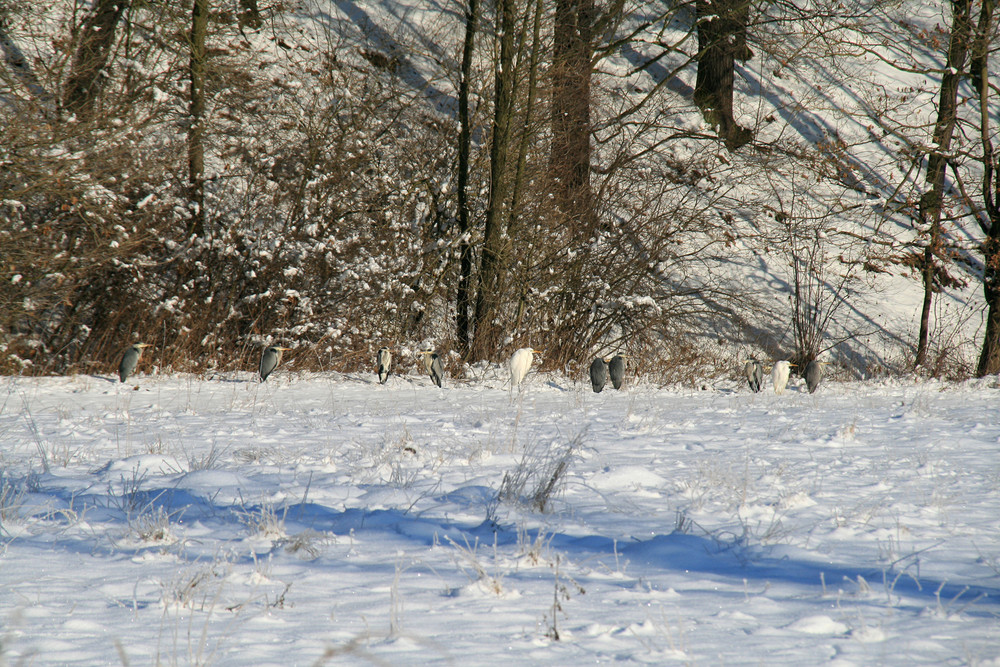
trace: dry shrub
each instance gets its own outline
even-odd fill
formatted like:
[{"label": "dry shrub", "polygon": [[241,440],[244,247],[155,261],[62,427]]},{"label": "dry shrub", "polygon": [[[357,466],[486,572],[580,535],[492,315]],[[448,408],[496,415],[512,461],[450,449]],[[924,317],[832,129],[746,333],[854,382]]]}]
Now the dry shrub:
[{"label": "dry shrub", "polygon": [[[297,349],[287,357],[295,369],[370,369],[376,348],[433,345],[442,353],[462,349],[454,334],[460,244],[467,239],[479,265],[489,187],[493,65],[490,48],[481,48],[473,74],[474,108],[470,190],[472,230],[464,240],[458,231],[455,171],[458,127],[447,105],[454,81],[410,81],[415,59],[453,78],[455,62],[435,41],[374,45],[348,21],[329,20],[323,31],[282,31],[293,22],[282,3],[269,8],[263,30],[249,33],[229,8],[217,7],[210,16],[204,215],[191,212],[188,195],[186,75],[190,8],[171,3],[134,4],[123,22],[92,121],[67,121],[20,85],[0,83],[0,94],[14,101],[0,109],[0,212],[0,373],[110,372],[127,344],[151,342],[139,372],[154,366],[181,371],[254,369],[263,345],[279,342]],[[525,68],[515,73],[510,161],[501,177],[512,186],[503,195],[500,270],[493,320],[476,326],[495,340],[479,346],[495,362],[521,346],[545,347],[544,367],[576,372],[599,354],[621,351],[643,358],[643,372],[670,379],[710,360],[720,321],[734,323],[755,305],[713,271],[727,261],[742,212],[755,206],[734,196],[735,184],[752,177],[710,137],[692,135],[657,99],[636,113],[614,80],[595,74],[592,89],[593,157],[586,214],[568,214],[552,196],[550,86],[542,52],[537,89],[529,96]],[[41,85],[58,93],[79,16],[41,22],[43,9],[20,4],[13,38],[37,45]],[[27,27],[45,23],[60,35],[32,35]],[[453,40],[456,25],[448,22],[434,37]],[[675,153],[666,138],[676,136],[684,141]],[[482,25],[496,22],[487,6]]]},{"label": "dry shrub", "polygon": [[[141,363],[181,370],[254,367],[262,345],[275,341],[312,348],[314,354],[294,356],[299,368],[368,366],[371,353],[383,343],[425,336],[432,324],[426,313],[446,302],[449,237],[447,193],[452,141],[451,132],[392,77],[377,76],[366,63],[338,60],[343,44],[319,43],[304,56],[266,54],[240,39],[224,14],[213,15],[211,42],[227,46],[213,50],[209,66],[212,91],[206,228],[200,229],[187,204],[185,133],[176,131],[173,119],[185,110],[184,92],[174,84],[184,66],[184,40],[170,46],[151,39],[141,26],[156,23],[171,40],[184,36],[185,11],[145,5],[136,7],[119,40],[130,57],[110,68],[99,111],[91,122],[81,123],[37,112],[26,90],[4,91],[22,97],[23,104],[0,108],[0,124],[9,129],[0,143],[0,240],[5,248],[0,275],[0,333],[3,343],[0,373],[37,373],[113,370],[124,347],[140,340],[153,344]],[[299,85],[283,85],[279,72],[296,71]],[[43,82],[55,91],[58,79]]]}]

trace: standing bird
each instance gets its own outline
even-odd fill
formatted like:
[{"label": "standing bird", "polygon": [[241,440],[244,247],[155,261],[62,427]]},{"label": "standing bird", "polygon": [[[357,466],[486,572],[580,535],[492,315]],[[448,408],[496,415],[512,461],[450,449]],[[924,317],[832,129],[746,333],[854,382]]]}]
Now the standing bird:
[{"label": "standing bird", "polygon": [[127,379],[134,371],[140,359],[143,349],[152,345],[144,343],[138,343],[129,347],[124,353],[119,365],[118,371],[120,382],[124,383]]},{"label": "standing bird", "polygon": [[390,350],[386,347],[382,347],[377,352],[377,370],[380,384],[385,384],[388,380],[392,357]]},{"label": "standing bird", "polygon": [[613,385],[616,390],[621,389],[624,381],[624,360],[627,355],[617,354],[610,361],[608,365],[608,371]]},{"label": "standing bird", "polygon": [[439,388],[443,387],[443,377],[444,375],[443,366],[439,355],[430,350],[425,350],[420,353],[423,355],[423,364],[425,369],[428,373],[433,381]]},{"label": "standing bird", "polygon": [[511,378],[511,389],[518,387],[526,375],[531,365],[534,354],[541,354],[541,351],[528,347],[516,350],[511,357],[509,362],[509,366]]},{"label": "standing bird", "polygon": [[291,348],[276,346],[268,346],[263,352],[260,363],[259,371],[261,382],[265,382],[267,378],[277,367],[281,361],[283,351],[289,351]]},{"label": "standing bird", "polygon": [[818,387],[822,379],[823,373],[823,365],[830,363],[814,360],[807,364],[804,375],[807,385],[809,393],[814,393]]},{"label": "standing bird", "polygon": [[788,381],[790,373],[790,367],[795,365],[786,360],[776,361],[773,367],[772,374],[772,380],[775,393],[779,395],[783,393]]},{"label": "standing bird", "polygon": [[755,359],[751,359],[745,363],[745,373],[749,386],[754,393],[760,392],[762,388],[763,375],[764,371],[761,363]]},{"label": "standing bird", "polygon": [[603,389],[607,381],[608,373],[608,360],[604,358],[598,357],[592,363],[589,370],[590,378],[594,393],[600,393]]}]

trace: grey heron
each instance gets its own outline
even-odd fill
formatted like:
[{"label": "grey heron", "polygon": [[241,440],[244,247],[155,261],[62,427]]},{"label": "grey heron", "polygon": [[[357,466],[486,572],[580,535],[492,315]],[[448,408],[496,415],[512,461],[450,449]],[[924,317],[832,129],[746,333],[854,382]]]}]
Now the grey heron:
[{"label": "grey heron", "polygon": [[128,348],[123,355],[119,365],[118,371],[120,382],[124,383],[127,379],[134,371],[141,357],[143,349],[152,345],[144,343],[136,343]]},{"label": "grey heron", "polygon": [[751,359],[745,363],[745,373],[749,386],[754,393],[760,392],[762,388],[763,375],[764,373],[762,364],[757,359]]},{"label": "grey heron", "polygon": [[804,375],[807,385],[809,393],[814,393],[818,387],[823,377],[823,367],[829,362],[814,360],[807,364]]},{"label": "grey heron", "polygon": [[796,365],[786,360],[781,360],[774,363],[772,374],[772,380],[775,393],[779,395],[783,393],[788,381],[791,367]]},{"label": "grey heron", "polygon": [[423,364],[425,369],[428,373],[433,381],[439,388],[443,386],[443,378],[444,374],[443,365],[438,354],[430,350],[425,350],[420,352],[423,356]]},{"label": "grey heron", "polygon": [[592,384],[593,392],[600,393],[603,389],[607,381],[608,373],[608,361],[606,358],[598,357],[592,363],[589,370],[590,379]]},{"label": "grey heron", "polygon": [[616,390],[621,389],[624,381],[624,374],[625,370],[624,361],[627,355],[617,354],[608,362],[608,372],[613,385]]},{"label": "grey heron", "polygon": [[260,363],[259,371],[261,382],[265,382],[267,378],[277,367],[281,361],[283,352],[291,350],[291,348],[276,346],[269,346],[264,349]]},{"label": "grey heron", "polygon": [[390,350],[386,347],[382,347],[377,352],[377,356],[376,360],[377,364],[377,370],[380,384],[385,384],[388,380],[392,358]]}]

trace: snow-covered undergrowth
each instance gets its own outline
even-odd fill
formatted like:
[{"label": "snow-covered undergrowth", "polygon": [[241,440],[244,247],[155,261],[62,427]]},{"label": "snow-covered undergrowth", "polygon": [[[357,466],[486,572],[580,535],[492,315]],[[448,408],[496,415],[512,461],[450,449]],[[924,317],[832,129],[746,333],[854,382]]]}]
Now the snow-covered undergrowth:
[{"label": "snow-covered undergrowth", "polygon": [[813,396],[796,386],[780,397],[726,381],[699,383],[698,389],[635,384],[626,391],[594,394],[584,384],[534,374],[514,396],[494,377],[438,389],[422,377],[393,377],[384,388],[370,376],[278,374],[260,385],[248,375],[142,377],[124,386],[96,376],[0,380],[0,664],[561,664],[620,661],[656,664],[995,664],[1000,662],[1000,427],[994,380],[954,385],[931,382],[827,383]]},{"label": "snow-covered undergrowth", "polygon": [[[753,57],[734,66],[734,118],[754,139],[731,152],[694,101],[700,46],[692,4],[642,0],[602,4],[587,97],[592,153],[576,168],[592,182],[595,230],[570,231],[553,190],[552,158],[559,155],[553,104],[554,5],[520,2],[511,31],[520,53],[511,75],[515,133],[501,143],[512,159],[496,173],[524,170],[523,187],[491,189],[497,36],[496,3],[484,3],[468,75],[462,74],[465,4],[403,0],[299,0],[270,4],[256,29],[221,5],[210,12],[205,146],[206,200],[196,206],[188,185],[189,119],[190,6],[173,3],[132,4],[117,29],[93,122],[45,110],[64,93],[90,12],[78,2],[8,3],[1,38],[24,77],[32,73],[44,95],[12,77],[0,82],[0,231],[6,252],[0,280],[0,369],[17,375],[104,370],[134,341],[157,342],[145,362],[175,372],[243,369],[271,342],[291,346],[296,370],[360,371],[380,345],[462,351],[465,331],[456,331],[459,285],[482,283],[489,202],[504,201],[503,248],[496,337],[471,326],[488,345],[465,358],[499,360],[534,339],[557,339],[562,349],[545,360],[547,369],[583,368],[596,355],[623,350],[655,359],[664,378],[707,363],[723,368],[746,356],[830,359],[854,377],[912,369],[921,325],[928,226],[922,209],[951,23],[951,3],[883,2],[755,3],[746,30]],[[943,238],[928,331],[927,373],[965,378],[976,364],[984,337],[981,164],[976,94],[965,80],[958,89],[960,128],[949,156]],[[458,203],[459,82],[471,84],[469,206]],[[531,6],[542,7],[535,40]],[[537,91],[527,68],[537,60]]]}]

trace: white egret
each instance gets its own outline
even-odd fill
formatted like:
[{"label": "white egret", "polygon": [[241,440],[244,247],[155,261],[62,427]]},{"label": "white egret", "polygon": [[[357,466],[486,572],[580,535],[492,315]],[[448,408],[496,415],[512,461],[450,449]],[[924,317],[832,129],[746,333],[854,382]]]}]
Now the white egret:
[{"label": "white egret", "polygon": [[120,380],[123,384],[134,371],[142,354],[143,349],[152,345],[144,343],[136,343],[128,348],[124,353],[120,362],[118,370]]},{"label": "white egret", "polygon": [[603,389],[607,381],[608,375],[608,359],[599,357],[592,362],[589,371],[590,379],[594,393],[600,393]]},{"label": "white egret", "polygon": [[516,350],[511,357],[509,362],[509,366],[511,378],[511,388],[518,387],[526,375],[531,365],[534,354],[541,354],[541,351],[528,347]]},{"label": "white egret", "polygon": [[432,380],[439,388],[443,387],[443,380],[444,372],[442,363],[438,354],[430,350],[421,351],[423,364],[426,371],[430,376]]},{"label": "white egret", "polygon": [[818,387],[823,377],[823,366],[828,364],[829,362],[814,360],[807,364],[804,375],[807,385],[809,393],[814,393]]},{"label": "white egret", "polygon": [[790,367],[795,365],[786,360],[781,360],[774,363],[772,374],[772,380],[775,393],[779,395],[783,393],[788,381],[790,373]]},{"label": "white egret", "polygon": [[762,388],[763,374],[763,368],[761,363],[755,359],[751,359],[745,363],[745,373],[749,386],[754,393],[760,392]]},{"label": "white egret", "polygon": [[377,366],[377,371],[380,384],[385,384],[388,380],[392,358],[390,350],[386,347],[382,347],[377,352],[377,356],[376,360]]},{"label": "white egret", "polygon": [[616,390],[621,389],[624,381],[624,360],[627,355],[617,354],[609,361],[608,368],[609,375],[613,385]]},{"label": "white egret", "polygon": [[276,346],[269,346],[264,349],[261,359],[259,368],[260,380],[262,382],[266,381],[267,377],[275,370],[280,363],[284,352],[291,350],[291,348]]}]

